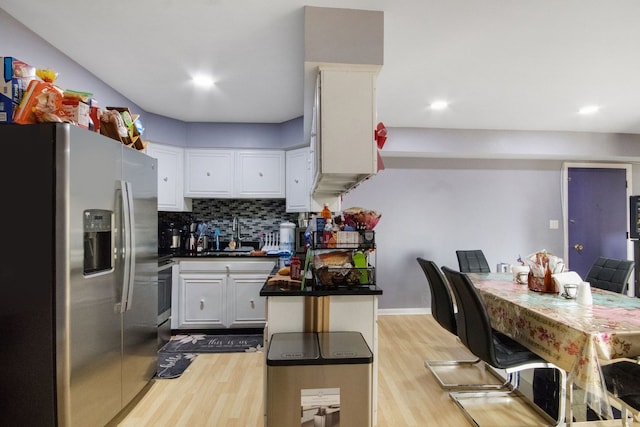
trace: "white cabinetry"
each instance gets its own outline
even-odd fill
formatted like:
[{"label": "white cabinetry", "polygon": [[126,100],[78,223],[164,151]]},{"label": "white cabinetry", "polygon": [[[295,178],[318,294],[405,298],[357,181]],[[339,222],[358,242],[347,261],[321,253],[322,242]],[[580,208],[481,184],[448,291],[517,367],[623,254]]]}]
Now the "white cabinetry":
[{"label": "white cabinetry", "polygon": [[234,179],[234,150],[206,149],[187,149],[185,152],[185,195],[189,197],[210,198],[228,198],[233,197]]},{"label": "white cabinetry", "polygon": [[320,66],[316,100],[319,114],[316,125],[317,129],[315,155],[316,166],[315,171],[314,192],[339,195],[352,188],[364,180],[377,173],[377,148],[374,138],[374,131],[376,124],[376,79],[380,66],[364,66],[349,65],[345,66]]},{"label": "white cabinetry", "polygon": [[239,198],[285,198],[285,155],[283,150],[252,150],[250,151],[237,151],[235,154],[236,176],[235,185],[235,196]]},{"label": "white cabinetry", "polygon": [[185,195],[190,197],[209,198],[285,198],[285,161],[284,150],[234,150],[212,149],[187,149],[185,153]]},{"label": "white cabinetry", "polygon": [[225,274],[217,273],[197,273],[181,272],[179,275],[179,283],[178,287],[179,291],[178,300],[179,303],[178,328],[200,328],[204,327],[213,328],[225,327],[224,304],[226,300],[227,278]]},{"label": "white cabinetry", "polygon": [[309,150],[308,146],[286,152],[286,212],[308,212],[310,209],[310,184],[311,176]]},{"label": "white cabinetry", "polygon": [[180,147],[152,143],[147,146],[146,151],[148,155],[157,159],[158,163],[158,210],[163,211],[191,211],[191,200],[184,198],[183,187],[184,189],[184,149]]},{"label": "white cabinetry", "polygon": [[275,260],[238,260],[232,259],[216,260],[204,259],[195,261],[187,260],[178,260],[178,268],[174,270],[177,275],[174,279],[172,314],[172,329],[205,329],[247,327],[263,328],[266,322],[265,297],[260,297],[260,291],[275,264]]}]

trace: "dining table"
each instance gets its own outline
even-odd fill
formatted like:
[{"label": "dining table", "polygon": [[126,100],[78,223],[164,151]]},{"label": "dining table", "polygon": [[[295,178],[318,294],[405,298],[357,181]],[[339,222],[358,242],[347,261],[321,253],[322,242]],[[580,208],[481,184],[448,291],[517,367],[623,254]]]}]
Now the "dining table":
[{"label": "dining table", "polygon": [[[484,302],[493,328],[509,336],[540,356],[567,372],[567,391],[571,391],[574,384],[585,392],[585,403],[603,417],[613,419],[601,366],[616,359],[627,358],[636,359],[640,354],[640,299],[591,287],[592,305],[580,305],[577,299],[566,298],[561,293],[543,293],[530,290],[527,285],[514,282],[512,274],[500,273],[467,273]],[[567,422],[571,423],[570,403],[567,412]]]}]

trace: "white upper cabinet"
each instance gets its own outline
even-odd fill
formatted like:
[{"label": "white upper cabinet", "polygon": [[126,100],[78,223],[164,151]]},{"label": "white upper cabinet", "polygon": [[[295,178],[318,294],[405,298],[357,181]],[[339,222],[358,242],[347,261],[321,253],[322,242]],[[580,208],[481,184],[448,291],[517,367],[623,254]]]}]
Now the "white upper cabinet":
[{"label": "white upper cabinet", "polygon": [[293,150],[286,151],[286,212],[306,212],[310,210],[310,188],[311,176],[309,148],[305,147]]},{"label": "white upper cabinet", "polygon": [[145,150],[148,155],[157,159],[158,163],[158,211],[191,211],[191,199],[185,199],[183,191],[184,185],[184,149],[180,147],[150,143]]},{"label": "white upper cabinet", "polygon": [[230,198],[234,196],[234,150],[206,149],[185,149],[185,195],[189,197],[206,198]]},{"label": "white upper cabinet", "polygon": [[315,155],[315,170],[314,193],[319,193],[339,195],[352,188],[362,181],[377,173],[377,148],[374,138],[374,131],[376,124],[376,79],[380,66],[367,66],[345,65],[320,67],[316,97],[318,115]]},{"label": "white upper cabinet", "polygon": [[281,150],[244,150],[242,151],[236,151],[235,156],[236,167],[235,196],[239,198],[285,198],[285,153]]},{"label": "white upper cabinet", "polygon": [[190,197],[205,198],[285,198],[285,156],[283,150],[244,150],[210,149],[185,149],[185,195]]}]

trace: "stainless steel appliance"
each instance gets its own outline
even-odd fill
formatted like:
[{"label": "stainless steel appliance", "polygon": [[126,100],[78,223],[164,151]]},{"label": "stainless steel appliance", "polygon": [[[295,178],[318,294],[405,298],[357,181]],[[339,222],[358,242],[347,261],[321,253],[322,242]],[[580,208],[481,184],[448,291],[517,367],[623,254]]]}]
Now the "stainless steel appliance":
[{"label": "stainless steel appliance", "polygon": [[16,425],[71,427],[103,426],[115,417],[153,378],[156,368],[157,332],[157,164],[155,159],[103,136],[68,124],[47,124],[31,125],[1,125],[0,130],[4,160],[0,172],[0,179],[4,183],[2,221],[11,243],[0,248],[0,286],[3,303],[0,309],[0,362],[2,369],[0,380],[0,420]]},{"label": "stainless steel appliance", "polygon": [[295,254],[304,254],[306,251],[306,239],[305,234],[308,227],[296,227],[295,232]]},{"label": "stainless steel appliance", "polygon": [[172,270],[174,263],[170,255],[167,255],[158,257],[158,316],[157,320],[158,330],[158,348],[160,348],[170,340],[171,336],[171,319]]}]

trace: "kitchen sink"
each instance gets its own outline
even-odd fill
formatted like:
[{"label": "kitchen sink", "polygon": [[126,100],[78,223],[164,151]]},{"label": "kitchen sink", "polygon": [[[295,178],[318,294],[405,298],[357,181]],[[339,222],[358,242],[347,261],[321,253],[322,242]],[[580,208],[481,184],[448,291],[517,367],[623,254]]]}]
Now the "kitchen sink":
[{"label": "kitchen sink", "polygon": [[222,251],[227,252],[250,252],[256,249],[252,246],[241,246],[241,247],[233,249],[227,247]]}]

